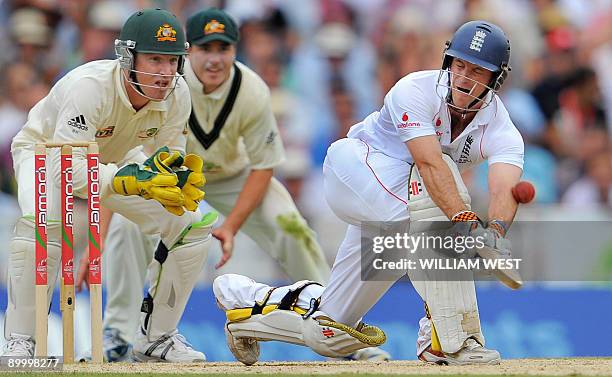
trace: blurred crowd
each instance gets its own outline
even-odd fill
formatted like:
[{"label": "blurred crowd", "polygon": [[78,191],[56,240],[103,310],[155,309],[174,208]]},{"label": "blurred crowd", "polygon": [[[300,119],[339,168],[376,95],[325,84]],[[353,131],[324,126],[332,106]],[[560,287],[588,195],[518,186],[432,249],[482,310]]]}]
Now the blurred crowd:
[{"label": "blurred crowd", "polygon": [[[170,10],[183,20],[203,7],[216,6],[224,8],[239,21],[241,32],[237,58],[258,72],[271,88],[273,107],[287,151],[287,161],[276,173],[283,180],[298,203],[313,203],[306,187],[319,185],[320,168],[329,144],[345,135],[352,125],[380,107],[385,93],[403,76],[414,71],[440,68],[444,43],[459,24],[471,19],[486,19],[501,26],[511,39],[511,73],[500,94],[526,143],[524,178],[536,184],[539,203],[559,203],[580,208],[591,206],[612,209],[612,0],[233,0],[222,1],[190,0],[158,1],[136,0],[0,0],[0,21],[4,26],[5,38],[0,38],[0,163],[0,190],[7,195],[16,195],[10,151],[11,140],[25,122],[29,109],[48,92],[51,86],[68,71],[90,60],[114,59],[113,43],[123,23],[132,12],[141,8],[160,6]],[[486,192],[486,174],[482,168],[466,177],[475,195]]]}]

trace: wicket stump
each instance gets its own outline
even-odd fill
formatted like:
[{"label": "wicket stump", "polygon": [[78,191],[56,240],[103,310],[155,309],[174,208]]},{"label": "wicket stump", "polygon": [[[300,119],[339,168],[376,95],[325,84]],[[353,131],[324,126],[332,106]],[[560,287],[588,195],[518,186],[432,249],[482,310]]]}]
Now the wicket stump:
[{"label": "wicket stump", "polygon": [[46,169],[46,149],[51,148],[61,148],[60,160],[61,176],[61,219],[62,225],[61,260],[61,291],[60,295],[63,327],[63,354],[65,363],[74,363],[74,302],[75,298],[73,242],[73,219],[74,205],[73,190],[72,151],[73,147],[87,147],[88,222],[89,270],[91,324],[92,362],[99,363],[103,362],[102,331],[102,301],[100,243],[100,196],[99,173],[99,150],[96,142],[84,142],[82,143],[40,143],[35,145],[35,176],[36,260],[36,343],[35,356],[40,357],[47,357],[48,317],[49,303],[47,299],[47,234],[46,225],[47,221],[48,187]]}]

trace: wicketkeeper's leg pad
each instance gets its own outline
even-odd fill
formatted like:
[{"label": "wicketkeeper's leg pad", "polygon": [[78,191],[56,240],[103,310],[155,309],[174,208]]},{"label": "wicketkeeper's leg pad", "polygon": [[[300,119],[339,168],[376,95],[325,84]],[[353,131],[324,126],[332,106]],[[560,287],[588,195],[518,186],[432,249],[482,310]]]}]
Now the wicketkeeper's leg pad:
[{"label": "wicketkeeper's leg pad", "polygon": [[[36,276],[35,247],[36,242],[34,238],[35,232],[35,226],[32,220],[21,217],[16,224],[14,237],[10,245],[10,252],[8,264],[8,302],[5,320],[4,333],[7,340],[11,333],[34,336],[35,330],[35,280]],[[60,226],[58,222],[48,222],[47,227],[47,301],[50,305],[61,262]]]},{"label": "wicketkeeper's leg pad", "polygon": [[161,240],[154,257],[154,259],[149,267],[149,275],[152,279],[148,296],[144,299],[142,308],[143,316],[141,323],[141,331],[148,336],[149,342],[176,329],[198,277],[204,266],[211,242],[211,230],[217,219],[216,213],[211,213],[204,216],[200,222],[193,224],[185,230],[176,244],[168,249]]}]

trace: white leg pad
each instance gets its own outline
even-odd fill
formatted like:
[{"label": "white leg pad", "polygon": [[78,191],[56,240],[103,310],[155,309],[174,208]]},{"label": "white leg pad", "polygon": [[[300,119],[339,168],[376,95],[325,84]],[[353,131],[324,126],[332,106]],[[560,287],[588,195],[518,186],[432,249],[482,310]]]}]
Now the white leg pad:
[{"label": "white leg pad", "polygon": [[232,322],[227,324],[228,331],[236,338],[253,338],[262,341],[281,341],[301,345],[305,345],[302,335],[302,324],[304,320],[301,315],[293,311],[287,310],[274,310],[266,314],[254,315],[247,319],[237,322]]},{"label": "white leg pad", "polygon": [[[465,281],[433,281],[413,281],[413,285],[426,303],[441,346],[441,350],[446,353],[454,353],[460,350],[468,338],[473,337],[484,346],[484,337],[481,330],[477,303],[474,282],[469,280]],[[431,339],[431,327],[427,334]]]},{"label": "white leg pad", "polygon": [[[463,345],[466,339],[472,337],[476,338],[479,343],[484,344],[484,338],[481,331],[472,271],[453,271],[452,278],[449,278],[448,272],[443,270],[417,271],[409,271],[408,274],[415,288],[427,305],[443,351],[449,353],[457,352]],[[408,202],[410,213],[410,232],[416,232],[435,230],[433,228],[450,226],[448,219],[432,200],[427,192],[425,185],[415,165],[411,170],[410,179],[410,187],[422,189],[411,193]],[[453,176],[460,196],[469,209],[472,200],[455,163],[448,155],[443,155],[443,159],[447,164]],[[446,258],[447,256],[440,254],[436,256],[433,250],[418,250],[422,258]],[[431,328],[428,333],[431,340]]]},{"label": "white leg pad", "polygon": [[[5,320],[4,335],[7,340],[12,333],[35,337],[35,239],[34,222],[20,217],[15,227],[15,235],[10,245],[10,252],[8,264],[8,302]],[[60,223],[47,224],[47,276],[48,280],[47,295],[47,301],[49,305],[60,267],[61,259],[60,228]]]},{"label": "white leg pad", "polygon": [[180,243],[161,254],[159,248],[149,268],[149,275],[152,279],[149,290],[149,295],[153,298],[150,316],[143,312],[142,319],[142,330],[148,337],[149,341],[153,341],[163,335],[175,330],[181,318],[188,300],[206,261],[207,256],[212,240],[211,232],[214,221],[202,227],[194,227],[189,230]]}]

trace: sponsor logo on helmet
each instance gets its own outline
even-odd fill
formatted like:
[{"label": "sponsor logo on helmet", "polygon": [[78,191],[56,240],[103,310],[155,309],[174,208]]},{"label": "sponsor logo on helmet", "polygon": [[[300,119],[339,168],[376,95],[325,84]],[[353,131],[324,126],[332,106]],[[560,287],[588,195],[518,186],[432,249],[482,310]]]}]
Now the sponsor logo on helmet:
[{"label": "sponsor logo on helmet", "polygon": [[165,23],[161,26],[160,26],[158,30],[156,35],[157,39],[157,41],[176,41],[176,32],[172,26],[166,23]]},{"label": "sponsor logo on helmet", "polygon": [[149,138],[154,136],[158,133],[159,129],[157,128],[149,128],[138,133],[137,136],[138,138],[143,139]]},{"label": "sponsor logo on helmet", "polygon": [[103,128],[98,130],[95,135],[96,138],[104,138],[112,136],[114,131],[115,126],[108,126],[110,127]]},{"label": "sponsor logo on helmet", "polygon": [[471,41],[470,46],[469,48],[476,51],[480,52],[482,47],[483,46],[485,37],[487,36],[486,32],[485,32],[481,30],[477,30],[474,35]]},{"label": "sponsor logo on helmet", "polygon": [[204,34],[206,35],[216,33],[224,33],[225,31],[225,25],[221,23],[214,19],[213,19],[204,26]]}]

